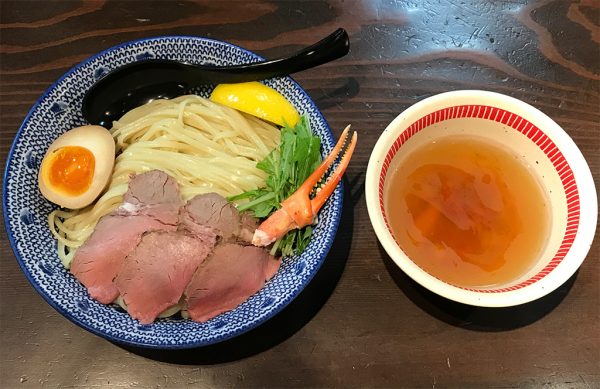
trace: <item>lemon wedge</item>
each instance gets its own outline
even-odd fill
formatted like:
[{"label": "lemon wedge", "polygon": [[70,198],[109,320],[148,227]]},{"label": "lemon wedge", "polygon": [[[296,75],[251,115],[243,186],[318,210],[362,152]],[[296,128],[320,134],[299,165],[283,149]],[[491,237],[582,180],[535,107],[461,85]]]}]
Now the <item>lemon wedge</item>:
[{"label": "lemon wedge", "polygon": [[219,84],[213,91],[210,97],[210,100],[227,106],[249,114],[281,126],[287,125],[291,126],[295,126],[300,119],[300,115],[290,102],[278,92],[270,87],[258,82],[245,82],[247,83],[227,84]]}]

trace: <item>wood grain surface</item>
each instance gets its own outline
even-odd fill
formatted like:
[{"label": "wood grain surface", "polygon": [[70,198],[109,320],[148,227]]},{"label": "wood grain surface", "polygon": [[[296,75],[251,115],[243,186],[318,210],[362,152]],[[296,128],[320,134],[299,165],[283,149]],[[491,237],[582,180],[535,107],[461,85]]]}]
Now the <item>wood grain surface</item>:
[{"label": "wood grain surface", "polygon": [[363,183],[369,155],[380,133],[393,118],[416,101],[441,92],[462,89],[484,89],[506,94],[533,104],[557,121],[581,148],[600,188],[600,4],[595,0],[568,1],[398,0],[197,1],[1,1],[0,6],[0,157],[3,168],[16,130],[37,98],[70,67],[100,51],[125,41],[152,36],[180,34],[202,36],[229,41],[268,57],[284,55],[320,39],[340,26],[349,30],[351,53],[343,59],[294,76],[319,106],[336,136],[348,122],[360,132],[360,142],[346,177],[346,199],[341,225],[331,252],[318,276],[288,308],[264,325],[234,340],[208,347],[178,352],[152,351],[120,347],[79,328],[51,308],[31,287],[13,256],[5,231],[1,231],[0,246],[1,337],[0,388],[65,388],[360,387],[473,387],[554,387],[600,388],[600,251],[597,237],[579,272],[555,292],[535,302],[514,308],[484,309],[461,305],[438,297],[415,284],[396,267],[378,243],[367,216]]}]

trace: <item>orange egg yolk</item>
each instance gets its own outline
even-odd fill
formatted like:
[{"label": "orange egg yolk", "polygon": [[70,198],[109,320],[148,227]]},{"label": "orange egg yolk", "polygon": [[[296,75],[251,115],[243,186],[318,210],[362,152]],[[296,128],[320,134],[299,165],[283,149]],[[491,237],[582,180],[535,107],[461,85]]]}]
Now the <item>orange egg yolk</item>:
[{"label": "orange egg yolk", "polygon": [[91,185],[94,174],[95,164],[95,159],[93,154],[89,149],[78,146],[67,146],[54,151],[48,169],[48,177],[51,185],[55,188],[67,194],[74,196],[80,195],[87,191]]}]

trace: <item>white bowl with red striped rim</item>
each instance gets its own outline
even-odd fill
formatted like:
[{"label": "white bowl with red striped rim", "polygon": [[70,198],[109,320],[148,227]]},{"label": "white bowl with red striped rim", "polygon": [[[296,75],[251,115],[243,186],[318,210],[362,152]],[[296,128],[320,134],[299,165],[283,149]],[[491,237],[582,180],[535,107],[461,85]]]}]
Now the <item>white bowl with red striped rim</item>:
[{"label": "white bowl with red striped rim", "polygon": [[[565,282],[577,271],[590,249],[595,232],[598,208],[596,191],[590,170],[580,150],[564,130],[548,116],[532,106],[512,97],[486,91],[467,90],[443,93],[420,101],[403,112],[391,122],[381,135],[372,152],[367,169],[365,188],[369,216],[377,237],[392,260],[411,278],[434,293],[455,301],[476,306],[493,307],[514,306],[535,300],[553,291]],[[403,156],[422,145],[443,136],[472,135],[495,141],[512,150],[538,179],[550,204],[551,218],[547,243],[534,265],[527,273],[505,284],[482,288],[469,288],[452,285],[429,274],[414,263],[402,250],[393,236],[387,220],[384,198],[388,176],[401,162]]]}]

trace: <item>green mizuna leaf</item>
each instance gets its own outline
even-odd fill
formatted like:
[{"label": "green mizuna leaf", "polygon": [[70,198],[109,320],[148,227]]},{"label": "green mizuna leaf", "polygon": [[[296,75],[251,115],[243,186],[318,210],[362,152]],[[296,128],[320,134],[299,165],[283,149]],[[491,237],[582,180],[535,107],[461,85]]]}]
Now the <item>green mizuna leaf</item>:
[{"label": "green mizuna leaf", "polygon": [[[279,208],[282,201],[286,199],[295,192],[300,185],[305,181],[321,162],[321,156],[320,152],[321,138],[312,134],[308,117],[302,116],[299,122],[293,127],[286,126],[282,128],[279,147],[274,150],[263,160],[258,163],[257,167],[268,174],[265,187],[245,192],[227,199],[238,203],[238,211],[251,211],[257,218],[265,218]],[[279,252],[285,256],[301,253],[308,245],[312,232],[312,227],[308,226],[298,230],[292,230],[273,245],[272,253]]]}]

